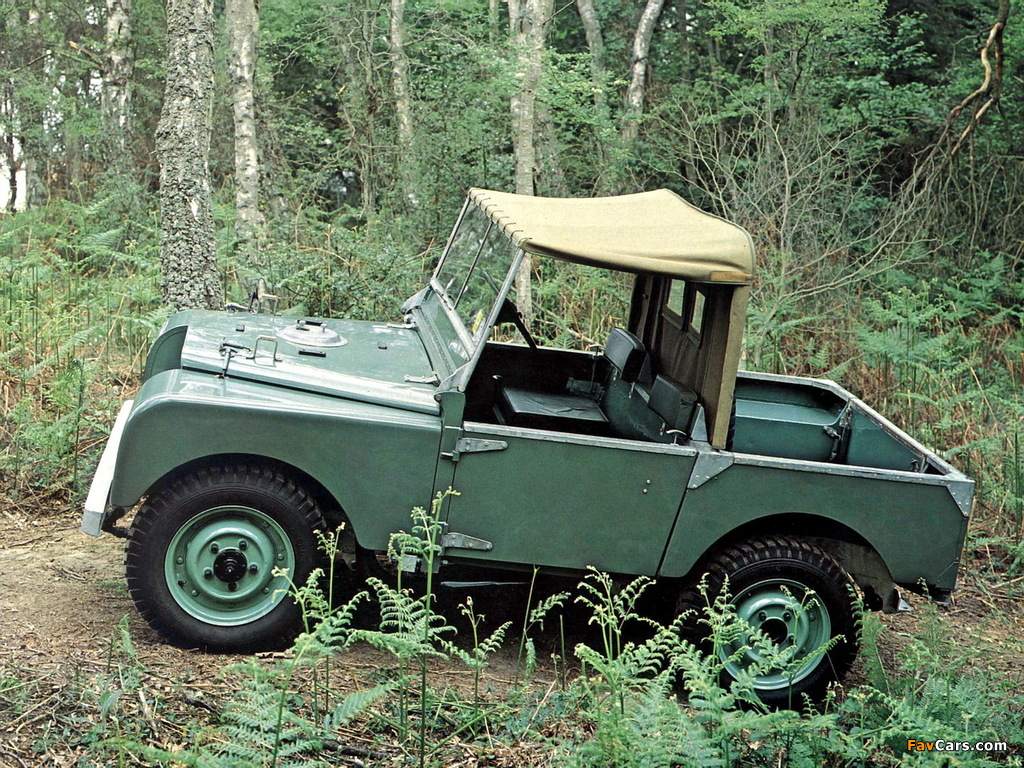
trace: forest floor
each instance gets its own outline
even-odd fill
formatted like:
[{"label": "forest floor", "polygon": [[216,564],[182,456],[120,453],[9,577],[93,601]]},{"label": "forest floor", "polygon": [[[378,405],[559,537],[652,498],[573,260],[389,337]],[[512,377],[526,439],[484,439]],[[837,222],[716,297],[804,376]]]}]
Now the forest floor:
[{"label": "forest floor", "polygon": [[[125,649],[120,634],[123,619],[130,631],[135,673],[142,676],[133,710],[148,720],[155,741],[169,747],[184,742],[190,718],[216,711],[231,695],[231,682],[221,671],[238,657],[179,649],[162,643],[137,614],[125,589],[123,574],[123,541],[108,534],[96,539],[80,532],[78,512],[63,508],[41,514],[36,503],[0,506],[0,766],[71,766],[88,764],[88,733],[100,740],[117,718],[102,710],[103,692],[91,689],[98,685],[110,685]],[[951,606],[932,612],[917,598],[914,612],[884,617],[878,648],[882,669],[895,670],[906,661],[908,643],[926,636],[961,648],[970,665],[982,665],[1017,691],[1024,687],[1024,602],[1013,590],[1024,578],[992,589],[967,580]],[[350,650],[342,659],[339,685],[352,689],[371,684],[380,669],[394,666],[393,657],[363,645]],[[513,589],[487,603],[485,594],[476,598],[476,609],[487,614],[487,627],[508,619],[521,624],[527,590]],[[485,671],[488,686],[511,686],[519,649],[513,633]],[[445,684],[465,691],[471,675],[462,664],[441,664],[434,673]],[[542,658],[535,675],[537,684],[554,686],[555,670]],[[848,679],[848,685],[864,682],[863,658]],[[559,639],[540,637],[540,648],[554,649]],[[530,759],[520,752],[507,765]],[[449,606],[449,621],[457,623],[457,611]],[[489,765],[506,764],[492,755]],[[569,620],[586,620],[570,611]],[[587,632],[581,625],[573,635]]]}]

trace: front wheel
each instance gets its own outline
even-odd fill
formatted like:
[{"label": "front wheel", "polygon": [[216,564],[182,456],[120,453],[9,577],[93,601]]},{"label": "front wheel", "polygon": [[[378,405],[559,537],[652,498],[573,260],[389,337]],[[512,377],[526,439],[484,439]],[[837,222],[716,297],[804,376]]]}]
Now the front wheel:
[{"label": "front wheel", "polygon": [[[819,701],[831,682],[843,679],[857,654],[856,611],[852,580],[839,564],[825,551],[800,539],[777,536],[733,545],[713,557],[705,568],[707,575],[706,600],[693,588],[680,595],[678,609],[695,611],[694,622],[703,615],[704,607],[728,587],[732,609],[747,626],[761,632],[790,661],[782,668],[761,670],[752,683],[759,700],[772,707],[793,708],[802,706],[804,695]],[[706,631],[698,633],[698,643],[710,653],[715,653],[723,664],[722,681],[726,686],[752,667],[762,668],[765,663],[748,631],[716,641]]]},{"label": "front wheel", "polygon": [[150,496],[137,513],[126,550],[126,571],[129,591],[141,615],[165,639],[175,644],[221,650],[245,650],[281,646],[293,637],[301,619],[299,608],[288,594],[291,584],[302,585],[320,561],[313,532],[324,527],[320,510],[310,495],[279,471],[241,463],[194,471],[172,482]]}]

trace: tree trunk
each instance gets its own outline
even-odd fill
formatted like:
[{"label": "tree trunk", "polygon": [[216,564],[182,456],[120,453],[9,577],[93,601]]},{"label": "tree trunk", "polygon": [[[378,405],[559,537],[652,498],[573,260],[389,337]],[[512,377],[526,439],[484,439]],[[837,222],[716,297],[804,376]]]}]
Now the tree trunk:
[{"label": "tree trunk", "polygon": [[[24,200],[22,209],[43,205],[47,197],[44,187],[44,179],[40,170],[41,164],[39,159],[49,156],[49,139],[45,125],[44,108],[40,103],[23,102],[23,108],[18,110],[21,130],[19,137],[19,161],[22,178]],[[32,74],[32,80],[40,85],[47,81],[46,65],[49,52],[41,55],[33,55],[26,67]],[[39,28],[42,14],[34,0],[29,5],[27,17],[28,39],[35,41],[42,37],[32,27]]]},{"label": "tree trunk", "polygon": [[577,0],[577,9],[583,25],[591,62],[591,78],[593,85],[593,99],[596,108],[603,111],[606,102],[604,93],[605,75],[604,61],[605,51],[603,36],[596,10],[592,0]]},{"label": "tree trunk", "polygon": [[591,77],[595,118],[594,123],[595,143],[597,154],[594,182],[594,191],[599,194],[615,187],[616,171],[613,148],[607,146],[614,143],[614,129],[605,91],[607,84],[607,76],[605,66],[605,46],[600,23],[593,0],[577,0],[577,8],[584,30],[590,58]]},{"label": "tree trunk", "polygon": [[214,308],[221,304],[221,293],[218,286],[208,158],[212,124],[213,68],[213,0],[167,0],[167,71],[164,102],[156,135],[156,149],[160,167],[161,253],[164,301],[176,308]]},{"label": "tree trunk", "polygon": [[404,24],[405,0],[390,0],[390,23],[389,50],[392,72],[392,80],[398,137],[398,168],[401,186],[406,203],[415,207],[421,201],[417,190],[417,158],[414,134],[410,93],[409,62],[404,46]]},{"label": "tree trunk", "polygon": [[[510,29],[513,46],[516,53],[516,75],[520,81],[519,88],[512,91],[511,104],[512,139],[514,155],[514,183],[516,194],[534,195],[536,188],[537,158],[536,131],[536,96],[541,74],[543,53],[546,40],[546,27],[553,12],[553,0],[509,0]],[[518,307],[528,324],[532,319],[533,313],[531,287],[532,260],[526,255],[515,278]]]},{"label": "tree trunk", "polygon": [[124,169],[132,165],[128,156],[130,145],[130,109],[132,78],[134,67],[134,56],[132,47],[131,0],[106,0],[107,13],[104,64],[102,74],[101,106],[105,121],[109,151],[105,160],[109,166]]},{"label": "tree trunk", "polygon": [[626,157],[630,156],[639,133],[639,122],[643,112],[646,93],[646,81],[651,41],[665,0],[647,0],[636,30],[632,49],[630,79],[625,96],[623,123],[620,133],[623,146],[623,153]]},{"label": "tree trunk", "polygon": [[235,237],[237,246],[242,253],[247,264],[252,265],[256,259],[259,238],[264,222],[259,203],[260,172],[258,143],[256,133],[255,98],[255,71],[259,33],[259,20],[257,0],[227,0],[225,6],[227,29],[229,40],[228,66],[233,107],[235,169]]}]

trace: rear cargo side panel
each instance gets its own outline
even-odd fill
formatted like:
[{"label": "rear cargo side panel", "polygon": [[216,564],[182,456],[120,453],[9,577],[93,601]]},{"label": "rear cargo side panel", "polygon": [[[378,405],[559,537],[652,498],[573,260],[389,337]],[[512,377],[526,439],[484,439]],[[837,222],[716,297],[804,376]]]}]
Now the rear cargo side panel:
[{"label": "rear cargo side panel", "polygon": [[[806,515],[835,521],[853,529],[878,551],[897,583],[914,585],[922,578],[931,586],[950,590],[954,585],[968,519],[941,478],[903,472],[866,471],[804,462],[762,461],[759,457],[736,455],[734,464],[714,478],[687,493],[663,564],[662,575],[673,577],[686,575],[708,548],[744,524],[773,515]],[[970,485],[962,475],[956,482]]]}]

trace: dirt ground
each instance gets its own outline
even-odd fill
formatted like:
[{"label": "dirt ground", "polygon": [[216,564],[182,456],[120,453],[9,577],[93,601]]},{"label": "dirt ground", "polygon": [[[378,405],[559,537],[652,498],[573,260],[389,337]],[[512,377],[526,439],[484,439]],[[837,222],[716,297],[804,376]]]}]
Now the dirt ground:
[{"label": "dirt ground", "polygon": [[[187,704],[195,698],[215,701],[225,693],[220,671],[237,658],[179,649],[163,644],[138,616],[123,585],[123,540],[107,535],[95,539],[80,532],[77,512],[65,511],[36,517],[23,507],[0,509],[0,698],[6,694],[2,682],[19,680],[29,688],[21,706],[13,710],[0,706],[0,767],[81,765],[82,752],[70,750],[58,739],[48,745],[54,707],[75,704],[67,699],[82,695],[73,682],[108,667],[121,622],[126,616],[133,644],[142,666]],[[1024,578],[983,590],[969,584],[958,592],[953,606],[933,612],[916,598],[914,613],[883,617],[885,628],[879,640],[879,656],[884,668],[897,669],[910,636],[933,636],[936,642],[956,645],[972,658],[970,664],[987,666],[1005,680],[1024,685],[1024,612],[1019,595]],[[345,656],[345,668],[354,686],[381,665],[391,666],[390,657],[364,646]],[[521,620],[527,590],[504,590],[504,598],[512,607],[490,605],[478,599],[477,609],[487,614],[491,628],[505,620]],[[511,680],[518,648],[506,647],[489,669],[492,683]],[[469,673],[455,666],[438,671],[457,686],[467,683]],[[862,660],[847,681],[853,685],[865,681]],[[538,675],[553,677],[552,669],[541,666]],[[6,691],[8,698],[19,690],[16,685]]]}]

